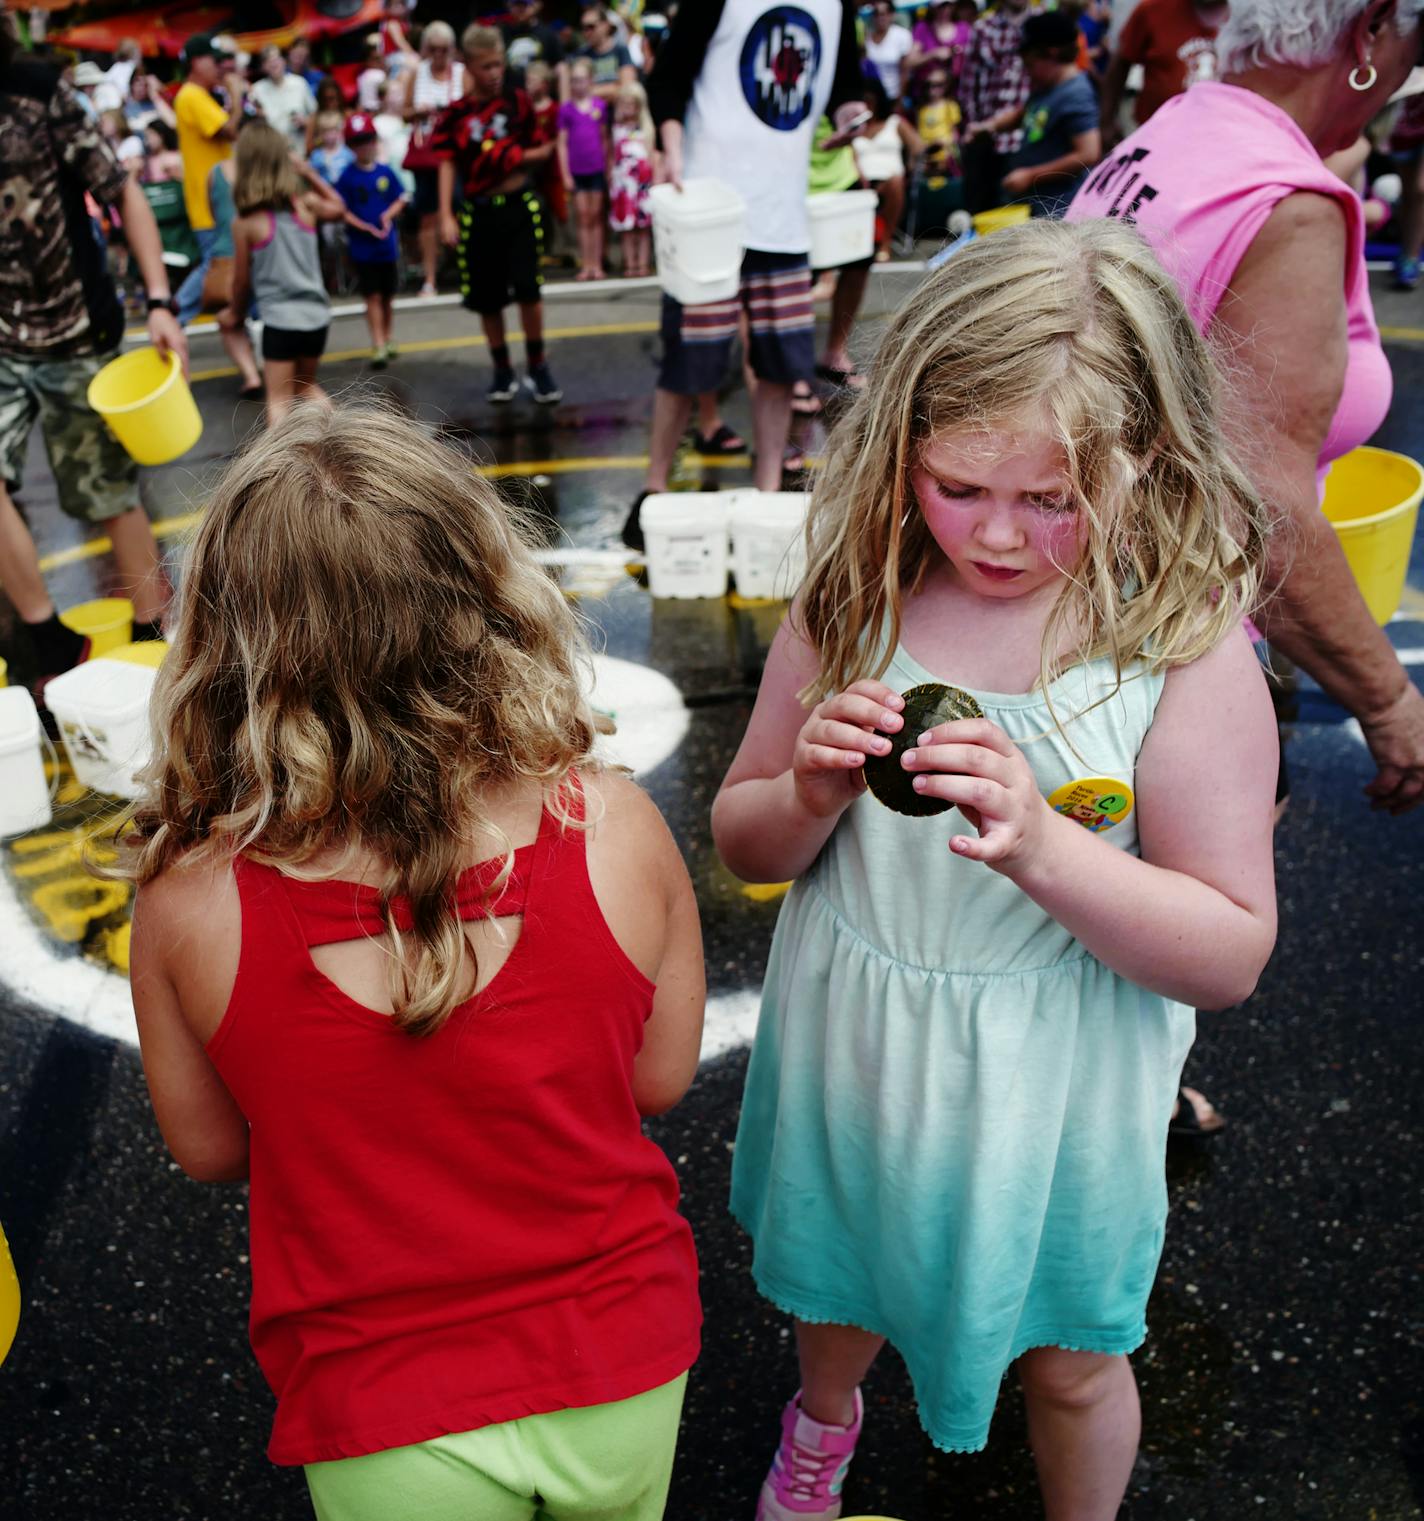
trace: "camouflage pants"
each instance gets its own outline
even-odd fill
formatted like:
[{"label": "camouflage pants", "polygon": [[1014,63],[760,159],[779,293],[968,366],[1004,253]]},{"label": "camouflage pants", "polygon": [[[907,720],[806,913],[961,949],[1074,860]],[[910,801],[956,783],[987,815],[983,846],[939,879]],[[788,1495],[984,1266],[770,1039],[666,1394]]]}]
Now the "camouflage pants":
[{"label": "camouflage pants", "polygon": [[80,522],[105,522],[139,504],[138,468],[86,401],[89,381],[113,355],[37,361],[0,354],[0,474],[12,492],[22,478],[29,432],[38,417],[63,512]]}]

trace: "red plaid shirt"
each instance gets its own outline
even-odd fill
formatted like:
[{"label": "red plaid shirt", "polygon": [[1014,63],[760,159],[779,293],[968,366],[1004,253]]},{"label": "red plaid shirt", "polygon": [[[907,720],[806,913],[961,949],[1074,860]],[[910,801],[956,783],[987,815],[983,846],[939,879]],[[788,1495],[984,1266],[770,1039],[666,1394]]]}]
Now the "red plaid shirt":
[{"label": "red plaid shirt", "polygon": [[[959,97],[965,123],[982,122],[1009,108],[1023,106],[1029,95],[1028,81],[1019,53],[1023,21],[1038,8],[1034,7],[1017,17],[998,10],[977,21],[965,58],[959,86]],[[995,134],[995,147],[1001,155],[1013,154],[1021,144],[1022,130],[1015,129]]]},{"label": "red plaid shirt", "polygon": [[438,157],[453,159],[466,199],[488,194],[522,167],[524,150],[540,146],[546,140],[529,99],[523,89],[508,89],[482,103],[469,94],[446,109],[435,121],[428,143]]}]

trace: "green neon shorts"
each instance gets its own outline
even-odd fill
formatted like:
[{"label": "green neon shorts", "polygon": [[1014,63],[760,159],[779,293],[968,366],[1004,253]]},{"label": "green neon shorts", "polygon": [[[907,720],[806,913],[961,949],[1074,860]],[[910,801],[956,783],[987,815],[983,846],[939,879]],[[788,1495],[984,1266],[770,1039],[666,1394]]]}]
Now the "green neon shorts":
[{"label": "green neon shorts", "polygon": [[542,1414],[352,1458],[306,1465],[305,1470],[317,1521],[533,1521],[661,1521],[668,1493],[687,1374],[657,1388],[622,1401]]}]

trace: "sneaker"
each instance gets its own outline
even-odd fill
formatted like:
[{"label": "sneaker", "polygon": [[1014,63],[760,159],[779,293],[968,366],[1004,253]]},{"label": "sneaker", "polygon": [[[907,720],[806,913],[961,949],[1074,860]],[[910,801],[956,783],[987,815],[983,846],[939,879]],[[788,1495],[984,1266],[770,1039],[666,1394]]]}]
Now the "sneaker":
[{"label": "sneaker", "polygon": [[371,352],[370,365],[372,369],[383,369],[387,366],[390,356],[388,345],[376,345]]},{"label": "sneaker", "polygon": [[506,403],[512,400],[520,388],[513,368],[496,369],[487,394],[488,401],[496,403]]},{"label": "sneaker", "polygon": [[782,1418],[782,1439],[759,1497],[755,1521],[834,1521],[841,1516],[841,1491],[861,1429],[864,1406],[858,1389],[854,1398],[855,1417],[849,1427],[822,1424],[808,1416],[800,1407],[800,1390],[786,1406]]},{"label": "sneaker", "polygon": [[645,540],[640,521],[642,503],[650,493],[645,490],[639,493],[632,505],[621,532],[621,540],[628,548],[641,552],[645,547]]},{"label": "sneaker", "polygon": [[1393,271],[1395,288],[1406,290],[1413,290],[1419,286],[1421,278],[1421,261],[1417,258],[1401,257],[1395,260]]},{"label": "sneaker", "polygon": [[563,394],[546,363],[531,367],[525,383],[536,402],[548,405],[556,403],[562,399]]}]

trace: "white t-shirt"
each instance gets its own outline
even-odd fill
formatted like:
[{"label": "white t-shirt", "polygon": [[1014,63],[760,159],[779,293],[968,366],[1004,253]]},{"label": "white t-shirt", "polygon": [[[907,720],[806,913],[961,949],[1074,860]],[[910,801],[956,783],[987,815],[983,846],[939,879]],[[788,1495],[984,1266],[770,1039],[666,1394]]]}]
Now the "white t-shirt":
[{"label": "white t-shirt", "polygon": [[898,24],[892,24],[883,39],[877,42],[868,31],[864,43],[866,56],[873,66],[892,103],[899,101],[903,86],[901,65],[913,46],[912,36],[908,29]]},{"label": "white t-shirt", "polygon": [[810,154],[816,124],[827,108],[835,74],[843,14],[842,0],[799,0],[795,8],[760,0],[727,0],[695,82],[685,116],[684,178],[716,178],[736,189],[746,203],[746,246],[764,252],[806,253],[811,245],[806,201]]},{"label": "white t-shirt", "polygon": [[373,66],[365,70],[359,75],[357,83],[357,103],[360,110],[373,115],[380,109],[380,89],[389,81],[385,69]]},{"label": "white t-shirt", "polygon": [[252,85],[250,93],[254,103],[260,108],[268,125],[290,137],[294,137],[296,131],[292,124],[296,118],[308,118],[316,112],[316,102],[310,87],[304,78],[288,71],[278,83],[265,76]]}]

